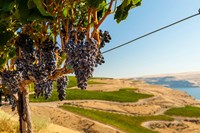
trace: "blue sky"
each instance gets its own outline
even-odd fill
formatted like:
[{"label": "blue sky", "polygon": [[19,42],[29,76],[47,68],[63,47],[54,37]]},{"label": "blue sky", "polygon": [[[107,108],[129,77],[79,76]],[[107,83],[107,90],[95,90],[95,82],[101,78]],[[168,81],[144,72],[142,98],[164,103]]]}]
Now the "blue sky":
[{"label": "blue sky", "polygon": [[[184,22],[147,37],[115,50],[108,53],[104,55],[106,63],[102,65],[95,69],[94,76],[103,77],[110,77],[119,78],[134,77],[138,76],[159,74],[168,73],[175,73],[193,71],[200,71],[200,15],[196,17]],[[118,45],[164,26],[191,15],[198,13],[198,9],[200,8],[200,0],[194,0],[190,1],[186,0],[143,0],[142,4],[143,5],[139,7],[130,11],[130,13],[127,19],[119,24],[116,23],[113,19],[113,15],[110,15],[106,20],[101,27],[101,29],[109,31],[112,37],[112,41],[108,44],[105,47],[102,51],[109,49]]]}]

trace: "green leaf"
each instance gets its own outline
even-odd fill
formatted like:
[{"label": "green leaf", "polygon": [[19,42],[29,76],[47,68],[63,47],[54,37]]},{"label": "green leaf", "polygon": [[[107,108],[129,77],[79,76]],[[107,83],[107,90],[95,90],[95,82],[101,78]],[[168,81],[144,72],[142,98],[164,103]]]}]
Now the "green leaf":
[{"label": "green leaf", "polygon": [[6,58],[0,57],[0,66],[3,66],[6,62]]},{"label": "green leaf", "polygon": [[15,57],[16,53],[15,49],[13,48],[11,48],[8,54],[9,56],[9,58],[11,58]]},{"label": "green leaf", "polygon": [[121,3],[121,8],[124,8],[128,6],[132,1],[133,0],[123,0],[122,5]]},{"label": "green leaf", "polygon": [[8,41],[14,36],[14,32],[10,31],[6,31],[8,30],[6,28],[8,27],[3,26],[5,25],[0,24],[0,47],[3,47],[1,46],[6,45],[7,41]]},{"label": "green leaf", "polygon": [[27,23],[27,18],[29,17],[30,13],[30,11],[27,5],[27,2],[29,1],[25,0],[16,0],[17,6],[18,8],[19,18],[22,22],[23,23]]},{"label": "green leaf", "polygon": [[105,1],[103,0],[86,0],[88,6],[94,8],[98,8],[101,3]]},{"label": "green leaf", "polygon": [[133,4],[140,6],[142,1],[143,0],[132,0]]},{"label": "green leaf", "polygon": [[128,15],[128,11],[130,10],[132,5],[130,3],[128,7],[127,5],[123,10],[122,5],[118,6],[117,9],[116,13],[115,14],[114,19],[116,19],[117,23],[120,23],[121,21],[126,19]]},{"label": "green leaf", "polygon": [[68,11],[66,7],[64,7],[63,10],[63,16],[66,17],[67,17],[68,13]]},{"label": "green leaf", "polygon": [[117,8],[117,10],[115,14],[114,19],[116,19],[116,22],[119,23],[123,20],[125,20],[127,18],[129,10],[136,7],[141,5],[141,1],[143,0],[124,0],[121,5],[120,4]]},{"label": "green leaf", "polygon": [[108,3],[107,5],[106,0],[104,0],[98,7],[98,13],[97,11],[98,20],[100,20],[104,15],[108,8]]},{"label": "green leaf", "polygon": [[35,8],[36,6],[34,2],[32,1],[34,0],[29,0],[27,4],[29,9]]},{"label": "green leaf", "polygon": [[43,16],[51,16],[51,15],[48,11],[47,12],[43,6],[43,4],[44,0],[33,0],[33,1],[40,12]]},{"label": "green leaf", "polygon": [[108,3],[107,5],[106,0],[103,0],[98,6],[98,10],[102,10],[107,8],[108,7]]},{"label": "green leaf", "polygon": [[37,8],[33,8],[35,9],[31,9],[30,14],[30,15],[27,19],[27,21],[42,20],[41,21],[45,19],[51,20],[54,18],[50,16],[43,16],[39,11]]},{"label": "green leaf", "polygon": [[14,8],[15,2],[14,0],[0,0],[0,10],[3,10],[5,12],[9,12]]}]

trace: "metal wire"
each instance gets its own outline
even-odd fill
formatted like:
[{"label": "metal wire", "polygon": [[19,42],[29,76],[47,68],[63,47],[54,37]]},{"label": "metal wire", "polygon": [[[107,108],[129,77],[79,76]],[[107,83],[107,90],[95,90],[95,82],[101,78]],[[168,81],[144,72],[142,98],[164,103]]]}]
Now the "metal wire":
[{"label": "metal wire", "polygon": [[199,9],[197,14],[195,14],[180,20],[168,25],[153,31],[143,35],[134,39],[119,45],[115,47],[110,49],[103,52],[101,53],[104,54],[114,50],[126,45],[127,45],[133,42],[141,39],[155,33],[170,27],[177,24],[192,18],[196,16],[200,15],[200,9]]}]

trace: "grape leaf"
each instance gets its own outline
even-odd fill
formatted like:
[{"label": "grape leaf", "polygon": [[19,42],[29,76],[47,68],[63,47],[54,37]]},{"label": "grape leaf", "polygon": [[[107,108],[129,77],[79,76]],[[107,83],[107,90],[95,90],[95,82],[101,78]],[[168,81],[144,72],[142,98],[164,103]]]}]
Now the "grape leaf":
[{"label": "grape leaf", "polygon": [[133,0],[123,0],[122,5],[121,3],[121,8],[124,8],[129,5],[132,1]]},{"label": "grape leaf", "polygon": [[2,57],[0,57],[0,66],[4,65],[6,63],[6,59]]},{"label": "grape leaf", "polygon": [[8,29],[2,24],[0,24],[0,45],[1,47],[7,43],[7,41],[11,39],[14,35],[15,34],[11,31],[7,31],[6,29]]},{"label": "grape leaf", "polygon": [[136,4],[141,4],[142,0],[132,0],[133,4],[138,5]]},{"label": "grape leaf", "polygon": [[41,21],[45,19],[46,19],[50,20],[54,18],[51,16],[43,16],[39,11],[37,8],[34,8],[30,10],[30,15],[27,19],[28,21],[41,20]]},{"label": "grape leaf", "polygon": [[114,19],[116,19],[116,22],[119,23],[123,20],[125,20],[127,18],[129,10],[136,7],[141,5],[141,1],[143,0],[124,0],[121,5],[120,4],[117,8],[117,10],[115,14]]},{"label": "grape leaf", "polygon": [[29,0],[27,4],[29,9],[35,8],[36,6],[34,2],[32,1],[34,0]]},{"label": "grape leaf", "polygon": [[16,0],[17,6],[18,8],[19,18],[22,22],[23,23],[27,23],[27,18],[29,17],[30,11],[28,8],[27,3],[29,1],[25,0]]},{"label": "grape leaf", "polygon": [[14,48],[10,48],[10,50],[8,54],[9,56],[9,58],[11,58],[15,57],[16,53],[16,52]]},{"label": "grape leaf", "polygon": [[100,10],[104,9],[108,7],[108,3],[107,5],[106,0],[103,0],[98,6],[98,10]]},{"label": "grape leaf", "polygon": [[68,13],[68,10],[65,6],[63,9],[63,16],[66,17],[67,17]]},{"label": "grape leaf", "polygon": [[86,0],[88,6],[94,8],[98,8],[101,3],[105,1],[106,0]]},{"label": "grape leaf", "polygon": [[9,12],[13,9],[14,5],[15,5],[14,0],[0,0],[0,10],[2,11],[3,10],[5,12]]},{"label": "grape leaf", "polygon": [[40,12],[43,16],[51,16],[51,15],[48,11],[47,12],[43,6],[43,0],[33,0],[33,1],[36,5],[36,6]]},{"label": "grape leaf", "polygon": [[115,14],[114,19],[116,19],[117,23],[120,23],[121,21],[126,19],[128,15],[128,11],[130,10],[133,5],[131,4],[130,4],[124,8],[122,8],[122,5],[121,5],[117,7],[117,10]]}]

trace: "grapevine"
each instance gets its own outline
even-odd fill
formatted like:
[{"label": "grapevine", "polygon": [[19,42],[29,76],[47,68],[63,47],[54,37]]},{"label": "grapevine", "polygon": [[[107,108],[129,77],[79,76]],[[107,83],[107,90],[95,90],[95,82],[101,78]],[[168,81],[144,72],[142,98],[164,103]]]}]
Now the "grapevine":
[{"label": "grapevine", "polygon": [[[8,94],[13,111],[17,107],[21,122],[25,121],[27,124],[27,132],[32,132],[32,124],[30,118],[28,103],[28,91],[27,87],[33,82],[34,86],[35,98],[42,96],[47,99],[51,96],[53,89],[53,82],[57,83],[57,87],[58,97],[61,101],[66,99],[66,90],[68,83],[68,74],[74,73],[77,80],[78,87],[82,89],[86,89],[88,84],[87,82],[89,78],[91,78],[96,66],[106,63],[100,50],[111,41],[111,37],[108,31],[99,30],[100,25],[105,21],[108,15],[114,14],[114,18],[118,23],[126,18],[129,10],[140,5],[141,0],[124,0],[119,4],[117,4],[117,0],[102,0],[98,1],[84,0],[60,0],[56,1],[46,0],[41,1],[33,0],[19,0],[17,1],[6,1],[0,2],[0,68],[1,86]],[[26,120],[24,120],[24,114],[24,110],[26,113]],[[21,133],[23,129],[20,128]]]}]

